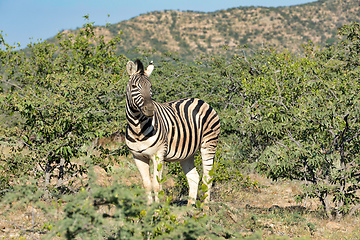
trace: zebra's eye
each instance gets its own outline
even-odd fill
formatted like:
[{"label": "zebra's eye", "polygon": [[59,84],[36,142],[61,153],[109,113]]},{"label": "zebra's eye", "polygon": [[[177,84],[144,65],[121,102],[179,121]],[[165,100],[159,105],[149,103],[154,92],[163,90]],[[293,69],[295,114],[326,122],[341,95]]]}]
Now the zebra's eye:
[{"label": "zebra's eye", "polygon": [[134,85],[133,83],[132,88],[137,88],[137,85]]}]

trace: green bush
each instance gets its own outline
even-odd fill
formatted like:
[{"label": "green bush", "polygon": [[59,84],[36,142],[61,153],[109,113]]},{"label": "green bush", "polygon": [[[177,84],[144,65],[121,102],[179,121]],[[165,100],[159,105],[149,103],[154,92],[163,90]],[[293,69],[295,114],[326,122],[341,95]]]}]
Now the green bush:
[{"label": "green bush", "polygon": [[114,52],[116,43],[121,39],[117,37],[106,43],[103,36],[95,36],[93,24],[87,22],[77,35],[59,33],[57,37],[58,41],[57,45],[45,42],[28,45],[27,54],[22,51],[15,51],[1,40],[6,45],[7,51],[0,50],[0,58],[3,90],[0,94],[2,114],[13,120],[12,116],[21,119],[15,127],[10,124],[6,131],[6,139],[13,139],[16,143],[12,153],[2,164],[3,172],[9,171],[16,176],[33,173],[36,178],[43,179],[44,188],[50,187],[50,180],[54,177],[58,177],[57,188],[61,187],[66,175],[71,176],[86,172],[86,166],[72,161],[87,154],[86,145],[96,138],[108,135],[118,130],[123,131],[125,126],[124,100],[124,89],[127,79],[123,78],[124,68],[127,59],[123,56],[116,56]]},{"label": "green bush", "polygon": [[[309,46],[305,49],[307,56],[294,58],[291,54],[273,54],[270,62],[259,69],[261,74],[248,83],[253,90],[250,95],[255,96],[256,106],[253,113],[257,115],[255,121],[250,121],[253,131],[267,138],[268,142],[259,160],[259,169],[275,180],[282,178],[304,180],[304,194],[299,196],[298,200],[308,197],[317,197],[321,202],[328,217],[339,219],[360,202],[356,194],[359,181],[359,131],[360,127],[359,94],[360,87],[358,79],[359,24],[353,24],[349,26],[344,26],[339,33],[347,38],[337,45],[318,50],[313,46]],[[332,203],[336,206],[331,207]]]},{"label": "green bush", "polygon": [[[198,97],[209,103],[219,114],[221,121],[221,139],[214,166],[214,181],[246,186],[257,185],[244,176],[244,169],[256,165],[258,170],[274,180],[283,179],[296,179],[304,182],[304,192],[297,198],[315,197],[320,200],[328,217],[339,219],[347,213],[353,213],[358,201],[360,128],[359,121],[359,50],[359,24],[354,23],[339,30],[344,39],[324,48],[319,48],[310,44],[303,49],[303,54],[299,56],[287,51],[279,52],[273,48],[249,49],[241,46],[229,59],[229,52],[219,56],[204,55],[192,62],[181,62],[177,54],[148,51],[140,57],[144,60],[152,60],[152,55],[158,58],[152,78],[154,100],[162,102],[188,97]],[[92,140],[125,129],[124,89],[128,79],[125,72],[126,57],[114,55],[119,37],[107,42],[103,37],[95,35],[93,24],[87,23],[75,35],[60,33],[56,45],[47,42],[30,44],[26,52],[16,51],[0,37],[0,43],[5,45],[6,50],[0,50],[0,107],[2,111],[1,140],[13,148],[11,153],[1,155],[0,176],[2,194],[15,190],[15,183],[25,175],[35,178],[47,197],[60,195],[67,192],[66,180],[86,172],[90,162],[106,167],[112,162],[111,157],[127,152],[124,147],[113,152],[100,147],[101,154],[93,154],[87,149]],[[127,195],[105,195],[114,192],[128,191],[120,186],[110,186],[104,189],[93,185],[93,189],[65,197],[70,199],[64,207],[66,214],[57,231],[64,236],[75,237],[92,233],[97,236],[114,237],[117,233],[107,230],[97,233],[96,226],[104,225],[105,219],[119,218],[124,224],[116,227],[127,234],[135,234],[132,229],[138,222],[141,229],[139,237],[153,237],[157,234],[172,234],[187,225],[174,219],[169,202],[165,207],[143,208],[142,202],[136,197],[142,193],[132,192]],[[169,165],[169,173],[173,175],[181,195],[187,189],[179,165]],[[112,217],[97,215],[101,201],[106,205],[117,206],[120,212]],[[71,228],[78,218],[87,223],[83,228]],[[80,159],[88,154],[91,160],[84,161]],[[80,199],[79,205],[70,205]],[[127,200],[131,206],[124,205]]]}]

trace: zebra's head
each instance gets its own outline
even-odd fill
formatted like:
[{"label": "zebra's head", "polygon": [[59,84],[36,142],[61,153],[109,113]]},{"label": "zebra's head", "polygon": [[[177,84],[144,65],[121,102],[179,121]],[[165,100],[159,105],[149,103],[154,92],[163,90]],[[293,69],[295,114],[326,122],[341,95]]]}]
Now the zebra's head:
[{"label": "zebra's head", "polygon": [[127,85],[126,91],[128,104],[134,109],[139,110],[147,117],[153,117],[154,113],[154,105],[152,101],[151,84],[149,78],[155,66],[151,62],[145,71],[144,66],[140,60],[136,60],[135,62],[129,61],[126,66],[128,74],[130,75],[130,79]]}]

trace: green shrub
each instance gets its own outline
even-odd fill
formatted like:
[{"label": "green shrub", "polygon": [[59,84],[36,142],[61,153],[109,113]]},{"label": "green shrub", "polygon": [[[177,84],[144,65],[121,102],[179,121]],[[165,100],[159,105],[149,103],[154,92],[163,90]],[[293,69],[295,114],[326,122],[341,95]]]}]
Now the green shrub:
[{"label": "green shrub", "polygon": [[124,87],[127,80],[122,78],[126,61],[125,56],[116,56],[114,51],[116,43],[121,39],[118,37],[106,42],[103,36],[96,36],[92,23],[86,23],[83,28],[78,31],[77,35],[59,33],[57,45],[45,42],[28,45],[28,55],[20,51],[14,51],[7,45],[9,49],[0,53],[1,71],[3,75],[2,84],[9,87],[0,94],[1,102],[1,107],[8,116],[18,116],[22,119],[16,127],[7,129],[8,138],[16,139],[17,146],[13,148],[13,154],[7,158],[2,167],[6,171],[14,169],[14,164],[25,175],[32,171],[37,178],[42,178],[46,189],[50,186],[50,179],[54,177],[56,169],[60,169],[56,175],[59,179],[56,187],[60,187],[66,175],[80,174],[86,171],[86,166],[71,161],[87,154],[87,150],[84,146],[94,139],[107,135],[118,130],[123,131],[125,124],[124,101]]}]

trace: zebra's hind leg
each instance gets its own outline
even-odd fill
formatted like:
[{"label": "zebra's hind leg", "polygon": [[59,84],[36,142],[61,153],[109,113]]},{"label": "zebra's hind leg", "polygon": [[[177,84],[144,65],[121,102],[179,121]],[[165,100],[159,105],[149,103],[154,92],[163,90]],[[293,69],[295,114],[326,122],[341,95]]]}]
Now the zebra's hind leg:
[{"label": "zebra's hind leg", "polygon": [[141,175],[143,182],[144,187],[147,195],[148,200],[148,204],[150,204],[153,202],[152,193],[152,184],[150,175],[150,171],[149,160],[147,159],[139,159],[134,156],[134,160],[137,167]]},{"label": "zebra's hind leg", "polygon": [[216,146],[215,148],[206,146],[205,144],[202,144],[200,151],[201,153],[203,169],[203,174],[202,181],[207,187],[207,192],[205,193],[206,195],[204,202],[206,203],[210,202],[210,197],[212,185],[212,176],[210,176],[210,171],[212,170],[213,166],[214,159],[216,150]]},{"label": "zebra's hind leg", "polygon": [[196,169],[194,162],[194,156],[192,156],[182,161],[181,160],[180,164],[184,173],[185,173],[188,182],[189,188],[189,195],[188,206],[189,206],[195,203],[197,196],[199,180],[199,175]]}]

